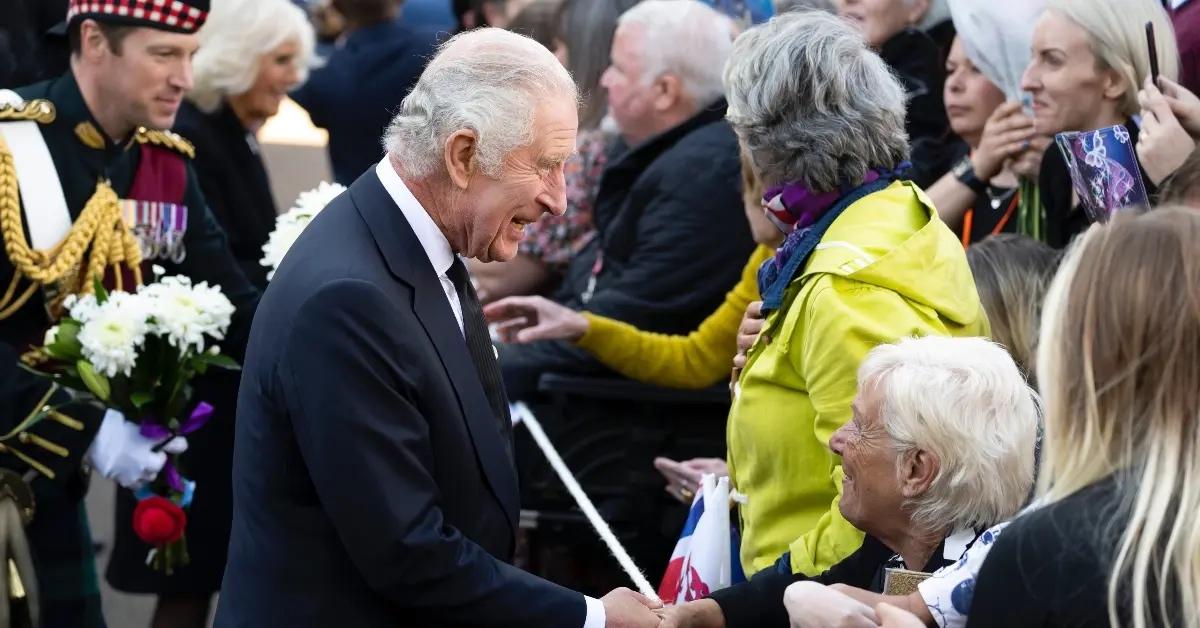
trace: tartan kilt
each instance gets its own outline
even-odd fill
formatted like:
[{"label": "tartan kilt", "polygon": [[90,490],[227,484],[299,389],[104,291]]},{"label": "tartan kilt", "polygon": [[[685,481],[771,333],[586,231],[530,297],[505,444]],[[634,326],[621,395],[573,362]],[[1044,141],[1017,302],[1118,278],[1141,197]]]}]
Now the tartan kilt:
[{"label": "tartan kilt", "polygon": [[41,605],[41,628],[104,628],[105,624],[101,609],[101,600],[92,539],[83,500],[82,482],[74,479],[69,482],[72,486],[39,477],[32,482],[36,503],[36,513],[26,530],[36,572]]}]

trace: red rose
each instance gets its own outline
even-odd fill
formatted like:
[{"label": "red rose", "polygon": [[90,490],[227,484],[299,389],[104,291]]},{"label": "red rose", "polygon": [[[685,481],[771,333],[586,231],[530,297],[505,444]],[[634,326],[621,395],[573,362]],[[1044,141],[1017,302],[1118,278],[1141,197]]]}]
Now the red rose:
[{"label": "red rose", "polygon": [[138,502],[133,513],[133,528],[138,537],[149,544],[157,546],[171,544],[181,539],[185,530],[187,519],[183,510],[173,502],[160,496],[152,496]]}]

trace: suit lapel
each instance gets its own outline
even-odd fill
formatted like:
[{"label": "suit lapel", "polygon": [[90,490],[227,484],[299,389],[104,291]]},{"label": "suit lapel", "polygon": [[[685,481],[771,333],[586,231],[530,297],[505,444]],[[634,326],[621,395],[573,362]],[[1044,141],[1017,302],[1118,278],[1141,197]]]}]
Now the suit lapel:
[{"label": "suit lapel", "polygon": [[515,468],[502,434],[488,402],[483,386],[440,282],[420,242],[372,168],[353,185],[350,191],[355,206],[366,222],[392,274],[414,288],[414,312],[434,346],[456,395],[482,469],[514,532],[518,526],[519,498]]}]

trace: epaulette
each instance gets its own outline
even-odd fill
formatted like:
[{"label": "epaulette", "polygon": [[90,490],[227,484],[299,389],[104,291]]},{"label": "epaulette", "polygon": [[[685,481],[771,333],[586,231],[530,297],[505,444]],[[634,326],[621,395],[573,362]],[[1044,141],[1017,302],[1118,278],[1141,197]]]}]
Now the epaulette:
[{"label": "epaulette", "polygon": [[140,144],[151,144],[164,147],[179,153],[190,159],[195,158],[195,148],[190,142],[174,132],[168,131],[139,128],[133,139]]},{"label": "epaulette", "polygon": [[53,104],[49,100],[41,99],[35,99],[16,105],[0,105],[0,121],[35,121],[41,124],[50,124],[56,119],[56,110]]}]

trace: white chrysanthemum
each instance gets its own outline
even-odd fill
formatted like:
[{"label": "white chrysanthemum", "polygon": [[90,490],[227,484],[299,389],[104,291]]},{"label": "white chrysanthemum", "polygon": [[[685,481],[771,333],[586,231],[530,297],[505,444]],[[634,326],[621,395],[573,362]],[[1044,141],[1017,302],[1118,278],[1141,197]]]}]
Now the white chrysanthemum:
[{"label": "white chrysanthemum", "polygon": [[97,372],[111,377],[119,373],[129,375],[137,360],[139,348],[143,345],[148,328],[146,303],[137,295],[117,292],[111,295],[82,326],[78,336],[84,356]]},{"label": "white chrysanthemum", "polygon": [[55,343],[56,339],[59,329],[58,325],[51,327],[45,332],[43,346],[49,346]]},{"label": "white chrysanthemum", "polygon": [[313,218],[335,198],[347,189],[344,185],[322,182],[314,189],[301,193],[293,207],[276,218],[276,225],[267,242],[263,247],[264,256],[260,263],[270,269],[267,279],[270,279],[288,251]]},{"label": "white chrysanthemum", "polygon": [[167,337],[169,344],[183,350],[192,348],[197,352],[204,351],[205,335],[215,339],[222,339],[230,323],[234,308],[218,287],[211,287],[203,282],[194,286],[186,276],[163,277],[159,282],[145,286],[138,293],[147,298],[154,332]]},{"label": "white chrysanthemum", "polygon": [[71,318],[75,319],[81,323],[85,323],[92,319],[99,310],[100,306],[94,294],[77,295],[73,294],[66,297],[63,303]]}]

